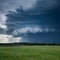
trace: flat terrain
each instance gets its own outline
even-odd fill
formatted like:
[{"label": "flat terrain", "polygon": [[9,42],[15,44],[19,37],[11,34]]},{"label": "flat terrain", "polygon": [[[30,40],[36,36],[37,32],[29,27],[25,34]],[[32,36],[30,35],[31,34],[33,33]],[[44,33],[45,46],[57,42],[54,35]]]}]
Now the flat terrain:
[{"label": "flat terrain", "polygon": [[60,60],[60,46],[0,46],[0,60]]}]

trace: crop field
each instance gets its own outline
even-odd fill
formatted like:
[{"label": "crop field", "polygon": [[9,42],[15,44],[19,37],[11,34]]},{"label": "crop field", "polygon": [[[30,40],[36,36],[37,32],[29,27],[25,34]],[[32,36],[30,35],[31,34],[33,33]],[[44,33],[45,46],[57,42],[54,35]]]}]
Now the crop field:
[{"label": "crop field", "polygon": [[0,46],[0,60],[60,60],[60,46]]}]

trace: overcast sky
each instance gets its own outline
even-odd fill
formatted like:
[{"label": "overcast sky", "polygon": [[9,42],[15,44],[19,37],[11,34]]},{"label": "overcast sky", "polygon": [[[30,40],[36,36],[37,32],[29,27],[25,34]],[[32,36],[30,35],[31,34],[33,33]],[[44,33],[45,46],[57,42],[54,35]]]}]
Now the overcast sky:
[{"label": "overcast sky", "polygon": [[[31,33],[35,34],[33,33],[37,33],[40,32],[38,33],[43,32],[60,32],[60,0],[0,0],[0,28],[4,29],[5,31],[7,29],[8,30],[7,33],[8,35],[8,33],[12,35],[13,34],[14,35],[18,34],[16,35],[22,34],[29,33],[27,32]],[[25,14],[21,14],[21,8],[20,7],[22,6],[24,11],[26,14],[24,15]],[[12,30],[12,29],[14,26],[15,28]],[[16,33],[17,34],[14,33],[15,31]],[[20,24],[15,24],[18,23]],[[8,12],[9,11],[11,12]],[[57,40],[57,37],[56,38]]]}]

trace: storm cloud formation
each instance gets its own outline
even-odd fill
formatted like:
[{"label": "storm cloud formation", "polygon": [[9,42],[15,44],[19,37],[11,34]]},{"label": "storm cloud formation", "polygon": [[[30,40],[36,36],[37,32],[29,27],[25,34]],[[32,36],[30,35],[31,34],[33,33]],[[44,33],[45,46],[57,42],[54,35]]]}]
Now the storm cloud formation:
[{"label": "storm cloud formation", "polygon": [[[27,26],[32,24],[32,27],[33,25],[45,25],[47,27],[47,26],[52,26],[55,27],[58,26],[59,27],[60,21],[59,21],[60,20],[60,5],[59,5],[59,0],[54,0],[52,1],[52,0],[39,0],[36,2],[36,4],[34,4],[34,6],[32,6],[32,8],[25,10],[23,9],[23,6],[20,7],[20,8],[16,9],[16,12],[10,11],[9,14],[6,15],[7,16],[7,25],[9,29],[11,27],[12,30],[15,27],[15,28],[20,28],[20,27],[23,27],[23,25],[27,25]],[[11,26],[12,26],[12,27]]]},{"label": "storm cloud formation", "polygon": [[[7,26],[5,25],[5,21],[7,17],[5,16],[8,12],[9,11],[15,11],[15,9],[21,6],[23,6],[24,9],[26,9],[30,8],[34,3],[35,5],[35,1],[37,0],[0,0],[0,21],[1,25],[0,23],[0,28],[4,28],[2,29],[5,30]],[[28,2],[28,3],[27,4],[27,2]]]},{"label": "storm cloud formation", "polygon": [[[20,1],[14,0],[10,0],[10,1],[10,2],[9,2],[8,2],[10,5],[6,7],[8,8],[5,8],[10,10],[13,9],[13,11],[9,11],[7,15],[6,13],[7,20],[6,18],[7,32],[7,34],[11,34],[11,35],[23,37],[22,38],[23,41],[34,42],[32,41],[37,42],[44,42],[42,43],[47,42],[51,42],[51,44],[53,40],[55,44],[56,42],[60,41],[60,37],[59,39],[60,35],[60,0],[21,0],[23,1],[19,0]],[[11,6],[11,1],[12,2],[13,6],[10,8],[8,7]],[[3,10],[6,10],[2,8],[0,8]],[[0,1],[2,2],[4,0]],[[20,9],[19,7],[20,5]],[[15,8],[15,12],[14,10]]]},{"label": "storm cloud formation", "polygon": [[24,5],[24,9],[30,8],[32,5],[33,4],[35,3],[35,0],[0,0],[0,13],[3,13],[10,10],[10,11],[13,10],[13,11],[17,8],[22,5],[23,7]]}]

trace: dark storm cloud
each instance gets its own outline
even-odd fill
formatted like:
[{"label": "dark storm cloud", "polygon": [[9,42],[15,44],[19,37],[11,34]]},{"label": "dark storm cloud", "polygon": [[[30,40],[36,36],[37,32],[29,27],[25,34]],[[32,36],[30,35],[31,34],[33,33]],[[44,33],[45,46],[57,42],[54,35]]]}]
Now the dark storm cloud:
[{"label": "dark storm cloud", "polygon": [[60,3],[59,5],[60,1],[58,0],[39,0],[35,3],[37,4],[35,4],[30,8],[25,10],[24,8],[23,10],[23,7],[18,8],[20,9],[16,9],[16,12],[12,11],[11,11],[6,15],[7,17],[6,24],[8,29],[7,33],[9,34],[13,34],[14,36],[18,35],[22,37],[22,41],[35,42],[39,42],[43,43],[41,42],[46,43],[44,42],[53,43],[54,42],[55,43],[59,42],[60,44],[59,39],[60,41]]},{"label": "dark storm cloud", "polygon": [[[25,18],[27,18],[27,20],[35,20],[35,19],[39,19],[40,20],[42,18],[44,19],[45,18],[46,19],[48,20],[50,19],[50,20],[56,16],[56,17],[59,17],[60,10],[59,9],[60,9],[60,5],[59,4],[60,1],[59,0],[38,0],[35,5],[31,8],[27,10],[24,12],[21,6],[21,9],[16,9],[18,13],[15,13],[15,12],[10,12],[10,14],[7,14],[8,17],[10,18],[11,16],[15,22],[15,19],[17,20],[21,20],[21,17],[23,17],[23,20],[25,20]],[[21,12],[22,14],[20,14]],[[28,3],[28,2],[25,2]],[[21,10],[22,9],[22,11]],[[27,15],[29,15],[27,16]],[[52,17],[50,18],[50,17]],[[16,18],[14,19],[14,18]],[[23,12],[23,13],[22,12]],[[25,15],[24,15],[25,14]],[[12,17],[13,16],[13,17]],[[20,17],[19,16],[20,16]],[[44,17],[44,18],[43,18]],[[18,18],[18,19],[17,19]],[[33,19],[32,19],[33,18]],[[11,20],[12,20],[12,19]]]},{"label": "dark storm cloud", "polygon": [[[45,25],[46,27],[49,26],[53,26],[54,28],[58,27],[58,30],[60,28],[59,24],[60,26],[60,3],[59,5],[60,1],[58,0],[39,0],[36,2],[37,3],[33,5],[30,9],[24,10],[23,7],[21,7],[18,9],[16,9],[16,12],[10,11],[9,14],[5,15],[7,16],[6,24],[8,28],[9,29],[7,30],[11,29],[10,32],[11,33],[14,29],[24,27],[26,24],[28,28],[29,25],[33,25],[31,26],[36,25]],[[26,3],[28,3],[27,1]],[[8,32],[9,32],[10,31],[8,31]]]},{"label": "dark storm cloud", "polygon": [[[58,0],[56,0],[55,1],[54,0],[52,1],[52,0],[45,0],[45,1],[44,0],[38,0],[35,5],[33,6],[33,8],[30,8],[30,9],[24,10],[23,7],[20,7],[20,8],[16,9],[16,12],[13,12],[13,11],[9,11],[9,13],[6,15],[7,16],[6,25],[7,25],[8,30],[7,33],[12,34],[13,32],[17,31],[16,33],[19,33],[20,34],[21,31],[22,33],[27,33],[27,32],[30,32],[33,31],[32,33],[34,33],[34,30],[35,32],[41,32],[42,31],[44,32],[43,30],[44,30],[44,28],[45,28],[46,31],[48,31],[48,32],[51,31],[50,27],[52,27],[53,30],[55,31],[56,29],[58,29],[57,31],[59,31],[60,28],[60,21],[59,20],[60,20],[60,10],[59,9],[60,9],[59,4],[58,4],[59,2]],[[44,28],[40,28],[40,25],[41,25],[41,27],[42,27],[42,25],[45,25]],[[39,25],[37,26],[38,29],[36,29],[36,25]],[[31,27],[34,26],[34,27]],[[27,27],[29,27],[27,28]],[[35,28],[33,29],[33,28]],[[18,29],[16,30],[16,29]],[[26,29],[24,30],[24,29]],[[48,30],[50,30],[48,31]],[[29,28],[29,29],[28,28]],[[36,30],[35,30],[36,29]]]},{"label": "dark storm cloud", "polygon": [[[34,4],[36,0],[0,0],[0,20],[1,22],[0,23],[3,21],[3,25],[4,25],[6,18],[5,14],[9,13],[7,12],[10,11],[16,11],[14,10],[22,5],[24,9],[27,9],[32,7],[32,4]],[[2,26],[2,24],[0,24],[0,27],[1,25],[3,29],[5,26]]]},{"label": "dark storm cloud", "polygon": [[37,4],[36,7],[39,6],[37,7],[41,8],[41,10],[53,9],[54,8],[58,7],[60,4],[59,5],[60,1],[58,0],[38,0],[36,4]]},{"label": "dark storm cloud", "polygon": [[[7,11],[16,9],[17,8],[22,5],[24,6],[24,9],[29,8],[33,5],[31,4],[34,4],[36,0],[0,0],[0,13],[2,13],[3,11],[3,13]],[[28,4],[28,5],[27,6],[27,4]]]},{"label": "dark storm cloud", "polygon": [[13,10],[17,8],[22,5],[23,5],[24,9],[29,8],[33,7],[31,6],[34,5],[36,1],[38,1],[36,5],[35,4],[36,8],[38,5],[38,8],[41,8],[38,10],[42,10],[49,9],[55,7],[60,6],[60,1],[58,0],[0,0],[0,10],[1,12],[5,12],[9,10]]}]

